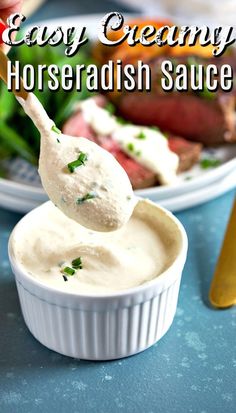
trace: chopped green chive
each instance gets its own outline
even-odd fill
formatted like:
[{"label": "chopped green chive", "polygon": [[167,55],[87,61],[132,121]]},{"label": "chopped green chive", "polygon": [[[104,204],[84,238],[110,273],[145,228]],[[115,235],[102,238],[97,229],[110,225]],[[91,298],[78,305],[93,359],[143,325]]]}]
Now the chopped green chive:
[{"label": "chopped green chive", "polygon": [[127,144],[127,148],[130,152],[134,152],[135,148],[133,143],[129,143]]},{"label": "chopped green chive", "polygon": [[59,139],[57,137],[57,142],[60,143],[61,143]]},{"label": "chopped green chive", "polygon": [[96,193],[91,192],[89,193],[88,193],[82,197],[78,198],[77,199],[76,203],[79,204],[79,205],[84,203],[85,201],[93,199],[97,197]]},{"label": "chopped green chive", "polygon": [[85,165],[85,163],[88,159],[87,154],[86,154],[82,152],[81,152],[78,159],[68,164],[67,166],[70,172],[72,173],[76,170],[75,169],[82,165]]},{"label": "chopped green chive", "polygon": [[83,165],[87,160],[88,158],[87,154],[86,154],[82,152],[81,152],[78,159]]},{"label": "chopped green chive", "polygon": [[140,140],[145,139],[146,139],[146,136],[144,132],[142,131],[137,135],[136,136],[137,139],[142,139]]},{"label": "chopped green chive", "polygon": [[186,178],[185,176],[185,181],[188,181],[192,179],[192,176],[187,176]]},{"label": "chopped green chive", "polygon": [[110,102],[108,102],[105,107],[105,111],[106,109],[112,116],[115,112],[115,110],[116,110],[114,105]]},{"label": "chopped green chive", "polygon": [[[83,268],[82,264],[81,257],[79,257],[71,261],[72,268],[68,266],[65,267],[61,269],[61,271],[64,281],[68,281],[68,276],[72,276],[77,272],[75,271]],[[60,261],[59,266],[61,266],[65,263]]]},{"label": "chopped green chive", "polygon": [[78,270],[76,269],[81,269],[83,268],[82,264],[81,257],[79,257],[77,258],[72,261],[72,265],[73,269]]},{"label": "chopped green chive", "polygon": [[128,151],[132,152],[133,153],[137,156],[140,156],[141,155],[141,151],[139,150],[136,151],[135,149],[135,145],[132,143],[128,143],[127,146]]},{"label": "chopped green chive", "polygon": [[202,169],[214,168],[215,167],[219,166],[221,163],[222,162],[218,159],[206,158],[200,161],[200,165]]},{"label": "chopped green chive", "polygon": [[53,125],[51,129],[53,131],[58,134],[62,134],[61,133],[60,129],[55,126],[57,125]]},{"label": "chopped green chive", "polygon": [[125,125],[129,124],[129,122],[125,120],[125,119],[121,117],[117,117],[116,119],[117,123],[122,124],[120,125]]},{"label": "chopped green chive", "polygon": [[62,269],[61,272],[65,275],[69,276],[73,276],[75,274],[75,270],[72,268],[70,267],[66,267]]}]

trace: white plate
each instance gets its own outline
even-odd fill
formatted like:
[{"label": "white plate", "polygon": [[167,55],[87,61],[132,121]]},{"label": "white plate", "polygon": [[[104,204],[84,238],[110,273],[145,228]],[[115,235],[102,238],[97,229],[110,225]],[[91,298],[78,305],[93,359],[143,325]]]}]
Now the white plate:
[{"label": "white plate", "polygon": [[[212,185],[225,177],[230,173],[236,169],[236,145],[231,145],[213,149],[207,149],[203,151],[202,158],[214,155],[214,158],[220,159],[222,164],[216,168],[204,170],[198,165],[194,166],[190,171],[180,174],[178,178],[178,182],[172,186],[154,187],[136,191],[137,196],[148,198],[156,202],[161,202],[165,207],[168,199],[171,205],[175,198],[185,194],[189,194],[188,206],[192,206],[191,202],[194,198],[194,194],[201,188],[211,188]],[[22,201],[28,200],[29,204],[34,203],[38,204],[47,200],[47,196],[41,186],[38,177],[36,169],[22,160],[11,161],[10,172],[13,180],[0,179],[0,193],[6,195],[13,197],[15,201],[18,199]],[[6,206],[2,203],[0,197],[0,206]],[[192,178],[187,181],[186,178]],[[21,212],[25,212],[23,208]],[[182,207],[185,208],[185,203]],[[18,205],[17,210],[20,210]],[[31,184],[33,180],[34,185]]]},{"label": "white plate", "polygon": [[31,200],[13,196],[11,195],[5,194],[1,192],[0,195],[0,206],[8,210],[10,210],[21,213],[26,213],[30,211],[40,205],[40,202],[34,201]]},{"label": "white plate", "polygon": [[185,193],[182,195],[174,197],[171,199],[161,200],[160,203],[162,206],[174,212],[180,211],[185,209],[199,205],[203,203],[211,200],[236,187],[236,167],[233,171],[220,180],[211,185],[199,189],[189,193]]},{"label": "white plate", "polygon": [[[232,189],[235,188],[236,178],[236,169],[235,169],[228,174],[223,178],[211,185],[203,188],[197,189],[191,192],[169,198],[163,199],[159,201],[159,205],[163,206],[173,212],[176,212],[187,208],[192,207],[211,200]],[[11,210],[18,212],[26,213],[30,211],[41,204],[41,202],[22,198],[18,197],[17,199],[14,195],[5,194],[0,192],[0,205],[5,208]],[[47,198],[45,195],[45,201]]]},{"label": "white plate", "polygon": [[[232,171],[236,170],[236,145],[229,145],[213,149],[205,150],[202,156],[208,158],[213,155],[216,158],[221,160],[221,165],[215,168],[204,170],[196,166],[189,171],[180,175],[176,184],[172,186],[164,187],[154,187],[136,191],[138,196],[149,198],[162,204],[173,210],[177,210],[195,205],[198,197],[204,202],[224,192],[229,189],[224,180]],[[47,199],[46,195],[38,181],[37,173],[30,168],[24,163],[23,168],[23,175],[19,172],[22,168],[17,166],[16,170],[12,175],[13,180],[0,179],[0,206],[22,212],[25,212]],[[81,16],[50,20],[38,23],[41,25],[46,25],[49,27],[56,27],[60,25],[67,26],[75,25],[87,27],[87,33],[91,39],[96,39],[96,34],[97,26],[103,15],[85,15]],[[215,189],[221,182],[219,192]],[[202,195],[201,188],[206,195]],[[234,186],[231,180],[230,187]],[[210,197],[206,197],[208,192]]]}]

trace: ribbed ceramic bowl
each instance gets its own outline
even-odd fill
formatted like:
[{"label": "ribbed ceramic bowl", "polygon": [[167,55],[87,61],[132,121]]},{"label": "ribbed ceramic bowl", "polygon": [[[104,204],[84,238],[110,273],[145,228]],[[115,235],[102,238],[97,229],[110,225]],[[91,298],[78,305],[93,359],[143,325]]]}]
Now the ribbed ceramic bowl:
[{"label": "ribbed ceramic bowl", "polygon": [[130,356],[142,351],[154,344],[165,334],[171,325],[176,311],[181,276],[187,253],[187,237],[184,229],[178,220],[171,213],[150,202],[151,214],[158,214],[158,220],[175,232],[178,239],[179,250],[176,259],[168,269],[156,278],[140,286],[108,295],[81,295],[77,292],[73,293],[63,292],[46,285],[29,275],[22,265],[17,261],[12,240],[17,238],[19,240],[25,229],[35,220],[40,219],[40,211],[45,205],[39,207],[28,214],[17,224],[9,240],[9,257],[16,281],[21,307],[25,322],[34,337],[48,348],[65,355],[77,358],[92,360],[104,360],[115,359]]}]

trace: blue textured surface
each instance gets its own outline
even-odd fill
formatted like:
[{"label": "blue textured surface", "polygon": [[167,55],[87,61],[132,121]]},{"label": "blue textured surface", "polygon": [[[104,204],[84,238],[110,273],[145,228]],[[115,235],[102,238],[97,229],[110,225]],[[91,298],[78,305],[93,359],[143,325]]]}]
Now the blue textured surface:
[{"label": "blue textured surface", "polygon": [[235,343],[236,331],[236,307],[220,312],[209,307],[207,299],[209,285],[222,240],[234,195],[233,190],[222,197],[199,207],[177,214],[187,231],[190,245],[187,262],[183,276],[177,313],[172,327],[163,339],[151,348],[136,356],[117,361],[103,363],[80,361],[64,357],[45,348],[34,339],[25,326],[21,314],[15,285],[7,257],[7,242],[10,232],[21,216],[0,209],[0,413],[62,412],[97,413],[123,412],[128,413],[190,413],[236,413],[236,347]]}]

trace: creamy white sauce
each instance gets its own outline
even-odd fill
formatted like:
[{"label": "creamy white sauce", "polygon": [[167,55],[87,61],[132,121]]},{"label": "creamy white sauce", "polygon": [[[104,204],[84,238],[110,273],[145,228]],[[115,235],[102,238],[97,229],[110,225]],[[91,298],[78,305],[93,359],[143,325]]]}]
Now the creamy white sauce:
[{"label": "creamy white sauce", "polygon": [[[166,138],[160,131],[147,127],[132,125],[123,125],[118,122],[115,116],[111,114],[105,109],[98,106],[93,98],[80,102],[77,106],[82,112],[85,120],[93,129],[97,134],[104,135],[110,135],[112,139],[118,142],[123,151],[139,163],[156,173],[158,179],[161,184],[169,184],[174,183],[177,177],[177,172],[179,163],[179,159],[177,155],[169,149],[168,142]],[[143,139],[139,139],[140,133]]]},{"label": "creamy white sauce", "polygon": [[113,116],[106,110],[98,106],[93,98],[89,98],[79,103],[78,107],[82,110],[85,121],[90,125],[91,125],[94,130],[97,134],[106,135],[110,135],[116,130],[118,125],[114,116]]},{"label": "creamy white sauce", "polygon": [[[69,217],[84,226],[97,231],[111,231],[116,230],[125,224],[129,219],[135,206],[136,202],[130,182],[126,173],[112,155],[94,143],[84,138],[77,138],[57,133],[52,130],[54,123],[48,116],[39,101],[33,94],[30,94],[25,102],[22,98],[18,98],[25,111],[33,121],[41,134],[41,144],[39,164],[39,171],[43,187],[54,204],[64,212]],[[68,168],[68,164],[78,159],[81,153],[86,154],[87,159],[85,163],[75,169],[72,174]],[[95,115],[96,120],[98,115]]]},{"label": "creamy white sauce", "polygon": [[[48,117],[42,106],[31,93],[26,101],[18,99],[41,133],[41,148],[39,170],[43,185],[53,203],[46,203],[33,213],[31,222],[13,234],[12,245],[15,257],[30,276],[51,287],[66,292],[76,292],[82,294],[104,294],[138,286],[155,278],[168,268],[176,258],[180,249],[181,239],[177,225],[166,213],[150,202],[136,200],[126,173],[116,161],[113,156],[89,140],[58,134],[52,130],[54,124]],[[148,157],[148,146],[144,147],[135,135],[141,128],[127,126],[119,129],[116,120],[105,111],[88,101],[82,104],[86,120],[96,129],[97,133],[112,133],[114,138],[125,148],[127,132],[130,141],[141,145],[136,148],[143,151],[143,159],[154,168],[155,159]],[[81,153],[86,154],[86,163],[79,166],[72,174],[68,168],[68,164],[76,160]],[[81,258],[82,268],[77,269],[70,275],[64,272],[66,267],[73,271],[73,260]],[[147,135],[147,141],[153,152],[157,147],[153,144],[154,137],[149,130],[142,128]],[[160,138],[158,148],[163,154],[166,150],[167,143]],[[164,164],[158,155],[161,170],[164,171]],[[89,199],[83,199],[86,194],[92,194]],[[164,180],[162,172],[158,171],[160,178]]]},{"label": "creamy white sauce", "polygon": [[[49,286],[67,292],[75,292],[83,294],[95,293],[102,294],[122,290],[140,285],[155,278],[172,264],[180,250],[181,240],[177,226],[166,213],[148,201],[142,200],[137,205],[129,222],[119,230],[109,233],[93,232],[81,226],[68,218],[51,203],[45,204],[38,209],[36,219],[32,216],[31,222],[13,234],[12,243],[14,254],[17,260],[32,277]],[[65,282],[61,270],[67,266],[71,267],[71,261],[81,256],[82,269],[78,269],[73,276],[68,276]]]},{"label": "creamy white sauce", "polygon": [[[113,139],[119,143],[124,152],[141,164],[157,174],[157,176],[160,183],[164,185],[174,183],[177,177],[177,171],[179,163],[179,159],[177,155],[168,148],[168,140],[158,131],[146,127],[142,127],[131,125],[127,125],[117,129],[113,134]],[[144,138],[138,138],[141,134]]]}]

